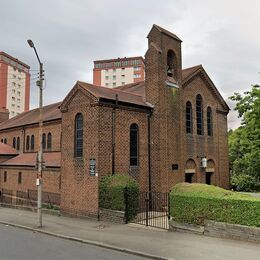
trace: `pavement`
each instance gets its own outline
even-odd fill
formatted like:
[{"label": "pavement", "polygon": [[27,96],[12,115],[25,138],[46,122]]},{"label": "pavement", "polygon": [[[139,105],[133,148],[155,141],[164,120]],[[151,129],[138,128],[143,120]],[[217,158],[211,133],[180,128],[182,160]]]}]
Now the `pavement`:
[{"label": "pavement", "polygon": [[126,225],[101,222],[91,220],[50,215],[43,215],[43,228],[39,229],[36,228],[37,214],[33,212],[15,209],[0,207],[0,223],[8,225],[12,225],[58,237],[101,247],[115,250],[134,255],[146,257],[150,259],[205,260],[213,259],[226,260],[233,259],[240,260],[241,259],[260,260],[260,245],[255,243],[209,237],[189,233],[173,232],[151,228],[147,228],[143,226],[135,224],[130,224]]}]

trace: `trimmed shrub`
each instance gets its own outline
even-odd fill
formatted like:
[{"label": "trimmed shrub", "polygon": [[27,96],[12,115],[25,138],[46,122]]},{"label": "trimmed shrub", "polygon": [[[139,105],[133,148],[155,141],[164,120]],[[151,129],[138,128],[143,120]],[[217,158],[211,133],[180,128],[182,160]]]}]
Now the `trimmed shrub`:
[{"label": "trimmed shrub", "polygon": [[125,211],[126,207],[125,200],[125,189],[127,189],[128,199],[128,217],[127,221],[134,217],[136,215],[138,203],[138,198],[139,188],[137,182],[129,176],[125,175],[114,174],[116,175],[110,175],[103,177],[100,184],[99,193],[99,199],[100,207],[103,208],[122,211]]},{"label": "trimmed shrub", "polygon": [[233,188],[238,191],[244,191],[248,192],[253,191],[260,190],[260,184],[256,179],[256,178],[250,175],[243,174],[239,174],[237,175],[235,174],[231,176],[231,182],[232,188]]},{"label": "trimmed shrub", "polygon": [[170,195],[170,214],[173,220],[184,223],[196,224],[200,225],[203,224],[205,219],[243,225],[260,227],[260,199],[252,197],[249,195],[240,194],[236,192],[230,191],[214,186],[203,184],[197,184],[179,183],[172,188]]}]

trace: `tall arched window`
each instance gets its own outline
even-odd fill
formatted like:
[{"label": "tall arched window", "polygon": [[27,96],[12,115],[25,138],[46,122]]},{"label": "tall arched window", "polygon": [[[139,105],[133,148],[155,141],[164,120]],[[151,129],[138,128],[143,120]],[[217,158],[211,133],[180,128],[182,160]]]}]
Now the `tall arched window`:
[{"label": "tall arched window", "polygon": [[47,149],[50,150],[51,150],[52,146],[52,134],[50,133],[48,133],[47,138]]},{"label": "tall arched window", "polygon": [[16,138],[14,136],[13,141],[13,148],[17,149],[16,148]]},{"label": "tall arched window", "polygon": [[207,130],[208,136],[212,136],[213,134],[213,128],[212,115],[212,111],[211,107],[208,107],[207,110]]},{"label": "tall arched window", "polygon": [[198,94],[196,97],[196,110],[197,126],[197,134],[199,135],[203,135],[203,108],[202,99],[201,95]]},{"label": "tall arched window", "polygon": [[138,150],[139,142],[139,130],[138,125],[134,123],[130,127],[130,166],[138,166],[139,162],[139,148]]},{"label": "tall arched window", "polygon": [[176,61],[176,57],[175,53],[171,50],[170,49],[167,53],[167,76],[172,77],[175,79],[176,79],[176,72],[177,66]]},{"label": "tall arched window", "polygon": [[5,140],[1,139],[1,143],[5,142],[3,141]]},{"label": "tall arched window", "polygon": [[34,135],[32,135],[31,138],[31,149],[33,152],[34,148],[34,144],[35,146],[34,139]]},{"label": "tall arched window", "polygon": [[20,148],[20,137],[17,137],[17,149],[19,152]]},{"label": "tall arched window", "polygon": [[186,133],[192,133],[193,131],[192,115],[192,106],[191,102],[188,101],[186,104]]},{"label": "tall arched window", "polygon": [[80,113],[76,115],[75,120],[75,141],[74,145],[75,149],[74,154],[75,152],[75,157],[82,157],[83,153],[83,117],[81,113]]},{"label": "tall arched window", "polygon": [[28,152],[30,145],[30,138],[28,135],[26,138],[26,149]]},{"label": "tall arched window", "polygon": [[7,139],[5,138],[4,140],[4,144],[7,144]]},{"label": "tall arched window", "polygon": [[46,148],[46,135],[47,134],[43,133],[42,138],[42,149],[45,150]]}]

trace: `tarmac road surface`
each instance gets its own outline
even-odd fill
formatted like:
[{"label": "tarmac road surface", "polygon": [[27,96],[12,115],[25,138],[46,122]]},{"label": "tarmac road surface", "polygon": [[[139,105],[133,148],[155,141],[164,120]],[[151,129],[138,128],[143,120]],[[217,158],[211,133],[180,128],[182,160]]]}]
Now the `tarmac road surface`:
[{"label": "tarmac road surface", "polygon": [[144,258],[115,251],[71,241],[34,232],[0,224],[0,259],[3,260],[57,260],[93,260],[97,259],[104,260],[118,260],[127,259],[131,260],[146,259]]}]

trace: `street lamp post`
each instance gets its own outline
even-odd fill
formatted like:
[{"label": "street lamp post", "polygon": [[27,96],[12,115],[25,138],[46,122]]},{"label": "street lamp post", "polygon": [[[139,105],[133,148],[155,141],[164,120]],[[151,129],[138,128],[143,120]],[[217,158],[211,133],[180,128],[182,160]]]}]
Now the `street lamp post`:
[{"label": "street lamp post", "polygon": [[37,225],[40,229],[42,226],[42,190],[43,180],[42,176],[43,164],[43,159],[42,138],[42,131],[43,121],[42,117],[43,97],[43,75],[44,77],[43,70],[43,63],[41,62],[33,42],[31,41],[33,40],[27,40],[28,43],[30,47],[34,49],[37,59],[39,63],[40,71],[39,79],[36,84],[39,88],[39,131],[38,152],[37,161],[38,165],[37,178],[36,182],[37,188],[37,206],[38,220]]}]

